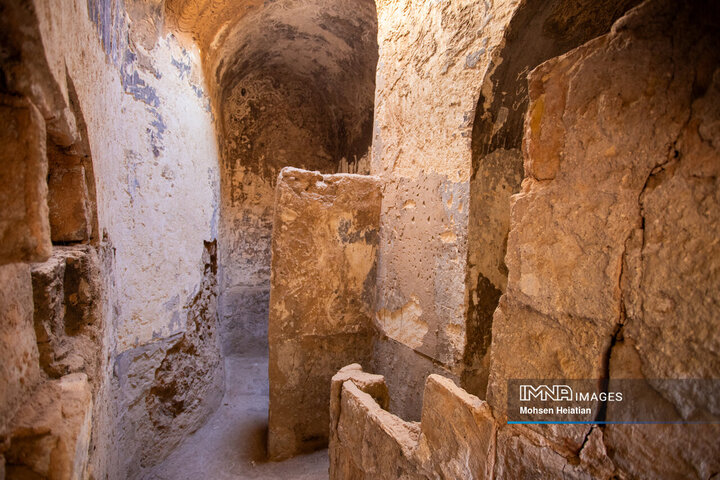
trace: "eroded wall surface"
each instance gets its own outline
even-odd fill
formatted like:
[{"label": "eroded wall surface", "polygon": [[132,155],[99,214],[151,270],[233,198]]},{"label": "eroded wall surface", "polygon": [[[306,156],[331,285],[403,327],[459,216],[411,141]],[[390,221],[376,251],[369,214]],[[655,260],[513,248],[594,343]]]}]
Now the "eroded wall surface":
[{"label": "eroded wall surface", "polygon": [[[429,376],[424,396],[421,424],[401,420],[384,409],[343,371],[338,374],[343,388],[334,387],[336,421],[331,439],[331,478],[421,478],[439,476],[443,478],[711,478],[718,472],[717,409],[712,381],[694,388],[655,379],[717,379],[717,260],[717,169],[720,163],[716,128],[720,105],[718,42],[720,13],[711,3],[680,4],[662,0],[649,0],[616,20],[610,32],[539,66],[529,74],[529,104],[523,127],[524,179],[520,193],[511,197],[506,263],[509,279],[493,318],[487,403],[475,399],[489,414],[468,421],[469,429],[447,435],[442,425],[429,423],[428,418],[450,419],[449,411],[432,418],[424,408],[441,408],[466,395],[458,388],[448,399],[428,392],[434,376]],[[507,380],[564,378],[612,380],[628,378],[645,380],[649,397],[599,405],[598,422],[622,408],[628,418],[640,419],[650,409],[660,409],[674,421],[711,422],[703,425],[618,425],[528,426],[507,424]],[[468,462],[432,464],[431,473],[422,472],[421,448],[425,435],[443,439],[428,452],[458,452],[471,443],[469,432],[489,424],[483,447],[472,447],[464,459],[488,459],[482,467],[474,466],[469,471],[451,470],[447,465],[469,466]],[[416,300],[398,310],[398,318],[419,317]],[[461,419],[453,418],[452,426],[465,425]],[[493,445],[489,460],[487,445]]]},{"label": "eroded wall surface", "polygon": [[481,82],[481,88],[472,126],[472,166],[468,228],[466,340],[463,359],[462,386],[474,394],[484,399],[489,371],[492,318],[500,297],[506,288],[508,271],[505,258],[510,222],[510,197],[519,192],[523,176],[523,159],[521,148],[524,131],[523,125],[528,103],[527,73],[546,60],[560,55],[610,30],[611,25],[631,7],[638,4],[639,0],[586,0],[569,2],[565,0],[525,0],[520,2],[505,30],[500,45],[493,51],[488,69]]},{"label": "eroded wall surface", "polygon": [[392,392],[402,392],[391,398],[391,410],[406,418],[419,418],[421,405],[417,387],[406,391],[405,382],[421,387],[426,375],[435,368],[457,377],[461,372],[465,341],[465,287],[471,163],[471,130],[482,79],[487,73],[494,50],[502,39],[503,31],[518,3],[505,1],[491,3],[474,1],[426,2],[407,0],[377,1],[380,55],[377,72],[371,172],[384,180],[377,289],[378,295],[376,322],[383,336],[378,341],[373,370],[386,376]]},{"label": "eroded wall surface", "polygon": [[[717,352],[717,282],[717,173],[720,157],[717,140],[719,61],[716,45],[720,15],[711,5],[648,1],[615,23],[611,32],[537,68],[529,76],[530,103],[525,122],[524,156],[526,177],[520,194],[513,197],[507,261],[509,272],[507,289],[494,316],[488,400],[499,418],[505,415],[507,378],[717,378],[720,368]],[[631,477],[706,478],[718,471],[717,425],[691,426],[614,425],[513,430],[505,426],[498,435],[498,463],[504,477],[517,478],[541,464],[546,476],[574,470],[573,475],[606,478],[614,473]],[[679,420],[698,418],[717,419],[718,411],[710,393],[690,392],[648,379],[657,393],[652,405],[669,405]],[[585,469],[568,465],[591,451],[595,459]],[[641,408],[631,404],[613,408]]]},{"label": "eroded wall surface", "polygon": [[[48,310],[33,321],[33,293],[61,297],[60,289],[77,290],[81,301],[84,285],[73,285],[67,256],[64,277],[54,256],[46,266],[45,283],[32,284],[27,263],[2,267],[10,272],[2,279],[2,294],[16,292],[2,302],[16,314],[3,317],[2,332],[14,332],[2,346],[2,359],[24,358],[19,364],[7,367],[8,385],[15,385],[21,375],[26,386],[2,398],[3,421],[12,419],[19,401],[31,402],[28,391],[35,384],[79,371],[87,373],[92,397],[93,426],[87,474],[97,478],[132,478],[168,452],[184,435],[196,428],[222,395],[222,366],[214,333],[216,318],[216,226],[219,203],[218,158],[209,100],[204,89],[197,50],[162,31],[162,10],[146,2],[78,1],[61,2],[2,2],[3,98],[11,95],[15,113],[30,111],[30,121],[19,122],[19,137],[31,157],[24,164],[25,170],[3,171],[3,189],[24,185],[26,206],[25,221],[17,215],[9,220],[22,222],[31,229],[27,235],[19,225],[13,232],[24,234],[2,245],[23,253],[10,261],[45,261],[50,253],[50,229],[56,242],[83,242],[95,253],[100,286],[94,307],[103,327],[86,336],[82,306],[50,300]],[[71,156],[79,158],[50,176],[50,198],[47,179],[47,156]],[[69,217],[82,220],[77,227],[47,218],[63,204],[74,213]],[[86,195],[62,197],[85,184],[93,190]],[[102,353],[92,352],[82,344],[92,342]],[[179,373],[190,367],[190,376]],[[61,233],[62,225],[74,227]]]},{"label": "eroded wall surface", "polygon": [[470,480],[492,478],[495,458],[495,423],[488,404],[458,387],[450,379],[437,375],[428,375],[424,388],[421,422],[407,422],[385,410],[388,401],[387,388],[383,376],[364,373],[359,365],[350,365],[340,370],[333,378],[331,396],[330,478],[334,480],[345,479],[412,479],[441,478]]},{"label": "eroded wall surface", "polygon": [[379,178],[347,174],[327,175],[286,167],[278,178],[273,236],[271,292],[269,327],[269,377],[270,387],[268,453],[271,459],[280,459],[326,446],[329,433],[329,395],[331,377],[344,365],[369,361],[374,333],[372,318],[381,196]]}]

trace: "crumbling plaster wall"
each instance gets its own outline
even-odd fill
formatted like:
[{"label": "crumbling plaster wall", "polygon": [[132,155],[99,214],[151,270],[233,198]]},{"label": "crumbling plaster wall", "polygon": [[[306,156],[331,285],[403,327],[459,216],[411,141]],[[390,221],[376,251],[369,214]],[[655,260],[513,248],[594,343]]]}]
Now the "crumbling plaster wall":
[{"label": "crumbling plaster wall", "polygon": [[[97,478],[131,478],[166,454],[181,437],[199,426],[205,415],[219,402],[224,382],[215,331],[217,285],[216,233],[219,204],[218,157],[209,100],[204,88],[197,50],[162,31],[162,10],[147,2],[89,1],[52,2],[40,0],[22,3],[2,2],[3,44],[10,47],[3,59],[3,89],[17,97],[27,97],[40,113],[55,144],[69,145],[78,137],[77,122],[70,106],[68,83],[72,83],[86,125],[97,190],[97,212],[104,294],[100,302],[104,326],[100,372],[94,400],[93,432],[89,474]],[[35,333],[25,328],[18,342],[3,345],[2,358],[10,358],[18,348],[36,343]],[[18,295],[13,302],[30,298],[19,310],[32,312],[32,297]],[[26,384],[30,387],[39,370],[32,366]],[[25,269],[29,290],[29,268],[18,265],[1,268]],[[13,409],[15,401],[4,402],[3,408]],[[12,287],[8,280],[2,283],[3,292]],[[34,353],[23,360],[37,363]],[[35,200],[41,205],[48,200],[42,195]],[[19,328],[21,321],[12,321],[13,328]],[[190,375],[179,373],[190,367]]]},{"label": "crumbling plaster wall", "polygon": [[447,2],[431,2],[408,0],[377,1],[379,58],[377,71],[371,173],[382,177],[385,183],[380,233],[376,322],[383,336],[377,342],[373,370],[384,375],[392,391],[391,410],[406,418],[418,418],[421,406],[419,391],[428,372],[436,371],[457,376],[461,375],[465,341],[465,288],[471,167],[471,132],[482,79],[488,72],[493,52],[502,40],[503,32],[519,3],[513,1],[481,2],[466,0]]}]

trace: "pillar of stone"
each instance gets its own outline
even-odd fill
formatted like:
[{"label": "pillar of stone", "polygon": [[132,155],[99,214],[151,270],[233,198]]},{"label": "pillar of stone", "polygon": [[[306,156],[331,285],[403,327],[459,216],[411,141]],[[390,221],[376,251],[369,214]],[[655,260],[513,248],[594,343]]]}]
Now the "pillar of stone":
[{"label": "pillar of stone", "polygon": [[374,303],[376,259],[381,199],[380,180],[374,177],[346,174],[328,175],[286,167],[279,175],[275,199],[269,325],[268,331],[270,393],[268,451],[270,458],[277,460],[327,446],[329,431],[329,405],[331,377],[342,367],[351,363],[366,363],[371,356],[373,332],[372,315]]}]

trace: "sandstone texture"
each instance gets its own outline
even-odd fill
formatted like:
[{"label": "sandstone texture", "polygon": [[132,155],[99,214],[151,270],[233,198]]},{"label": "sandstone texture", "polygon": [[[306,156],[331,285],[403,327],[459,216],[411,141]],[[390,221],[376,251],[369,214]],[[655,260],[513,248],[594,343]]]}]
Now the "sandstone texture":
[{"label": "sandstone texture", "polygon": [[3,207],[0,216],[0,264],[45,260],[50,254],[51,248],[47,201],[47,167],[45,122],[37,108],[29,100],[1,95],[0,100],[0,115],[4,120],[0,141],[3,146],[0,161],[0,181],[4,187],[0,195],[0,203]]},{"label": "sandstone texture", "polygon": [[[382,342],[385,337],[394,341],[378,347],[391,355],[376,358],[373,370],[386,376],[394,398],[416,397],[433,364],[457,377],[461,374],[466,341],[466,298],[465,288],[471,169],[471,143],[472,123],[482,78],[489,69],[493,52],[502,41],[503,30],[518,5],[513,1],[489,2],[463,1],[443,2],[420,2],[409,0],[377,1],[379,58],[376,83],[371,172],[384,180],[378,266],[376,322]],[[420,418],[420,401],[391,401],[391,410],[405,418]],[[392,370],[413,372],[411,386]]]},{"label": "sandstone texture", "polygon": [[470,188],[466,290],[466,341],[463,359],[462,385],[470,392],[484,398],[489,374],[492,318],[501,294],[506,290],[508,271],[505,258],[510,222],[511,195],[518,193],[523,179],[523,156],[521,151],[528,100],[527,73],[546,60],[560,55],[610,30],[611,24],[640,0],[585,0],[573,2],[552,0],[520,2],[504,30],[502,41],[492,53],[490,64],[484,75],[472,125],[472,168]]},{"label": "sandstone texture", "polygon": [[328,396],[331,378],[344,364],[367,362],[372,353],[374,288],[381,195],[379,179],[372,177],[344,174],[330,175],[290,168],[282,169],[278,182],[273,235],[273,253],[269,329],[269,369],[270,391],[268,450],[271,458],[279,459],[326,445],[328,440],[329,411]]},{"label": "sandstone texture", "polygon": [[187,319],[184,333],[119,355],[116,361],[116,388],[120,393],[120,408],[125,410],[125,420],[132,428],[125,429],[121,434],[122,441],[136,449],[133,456],[127,456],[126,461],[134,459],[140,462],[140,467],[149,468],[165,458],[180,442],[185,436],[199,428],[203,421],[219,406],[224,388],[224,365],[220,356],[219,337],[217,333],[217,248],[215,242],[206,242],[203,260],[205,267],[205,276],[197,291],[182,310]]},{"label": "sandstone texture", "polygon": [[3,354],[0,366],[0,436],[4,436],[9,422],[18,406],[24,401],[41,379],[38,349],[33,330],[33,293],[29,266],[21,264],[0,265],[0,320],[0,350]]},{"label": "sandstone texture", "polygon": [[[507,261],[509,272],[507,290],[494,316],[488,400],[500,418],[505,408],[507,378],[609,378],[626,373],[632,364],[637,378],[712,378],[717,376],[716,320],[711,305],[715,305],[717,276],[715,231],[718,223],[712,213],[719,155],[712,125],[717,124],[718,88],[717,17],[705,18],[701,7],[652,0],[631,11],[614,25],[611,32],[538,67],[529,76],[530,103],[524,126],[525,178],[521,193],[513,197]],[[717,427],[707,425],[682,429],[663,426],[610,426],[604,429],[603,449],[622,475],[707,478],[717,467]],[[684,419],[717,417],[711,382],[695,393],[662,381],[653,387]],[[563,455],[580,451],[590,428],[536,429]],[[615,352],[620,343],[628,353]]]},{"label": "sandstone texture", "polygon": [[52,234],[52,241],[57,242],[80,242],[89,240],[91,233],[91,208],[88,200],[89,196],[85,179],[86,175],[85,168],[81,165],[62,165],[52,169],[48,179],[50,218],[50,223]]},{"label": "sandstone texture", "polygon": [[83,372],[87,374],[91,382],[96,385],[99,380],[101,333],[103,327],[100,312],[100,300],[102,293],[99,258],[94,247],[84,245],[69,247],[55,247],[51,258],[46,262],[32,265],[32,273],[35,335],[40,356],[40,365],[47,375],[53,378],[59,378],[70,373]]},{"label": "sandstone texture", "polygon": [[429,375],[425,387],[421,422],[406,422],[385,410],[387,403],[387,390],[382,376],[363,373],[358,364],[344,367],[332,380],[331,406],[330,477],[334,479],[419,479],[432,478],[455,479],[478,479],[489,478],[493,470],[495,450],[495,424],[489,406],[484,402],[460,389],[450,380],[438,375]]},{"label": "sandstone texture", "polygon": [[84,374],[78,372],[44,384],[34,394],[32,402],[23,405],[13,420],[4,453],[5,461],[5,478],[12,479],[39,478],[56,480],[78,480],[86,478],[86,470],[89,452],[92,412],[92,399],[90,387]]}]

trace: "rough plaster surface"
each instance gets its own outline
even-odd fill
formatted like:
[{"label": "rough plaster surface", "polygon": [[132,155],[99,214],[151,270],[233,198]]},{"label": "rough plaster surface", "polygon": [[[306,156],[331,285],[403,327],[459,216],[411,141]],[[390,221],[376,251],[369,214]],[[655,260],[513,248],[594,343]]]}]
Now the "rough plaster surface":
[{"label": "rough plaster surface", "polygon": [[[377,1],[379,57],[377,71],[371,173],[383,177],[384,185],[379,248],[376,322],[382,334],[415,351],[417,355],[386,355],[388,364],[395,363],[394,369],[419,372],[436,362],[457,375],[461,371],[466,338],[465,324],[466,302],[465,287],[471,168],[471,130],[482,78],[486,74],[493,51],[502,39],[503,29],[517,6],[517,2],[422,2],[407,0]],[[418,390],[395,381],[383,357],[375,359],[375,371],[386,375],[391,388],[401,398],[414,396]],[[408,416],[417,416],[419,403],[413,405],[396,412]],[[396,365],[401,358],[406,365]]]},{"label": "rough plaster surface", "polygon": [[270,458],[279,459],[327,445],[329,420],[328,395],[332,375],[346,363],[366,362],[372,355],[374,286],[381,196],[379,180],[375,177],[346,174],[327,175],[291,168],[284,168],[278,179],[274,225],[269,331],[269,354],[270,402],[268,448]]},{"label": "rough plaster surface", "polygon": [[128,471],[143,476],[141,468],[150,468],[166,457],[182,440],[187,434],[194,432],[219,405],[224,388],[223,364],[220,357],[216,307],[217,291],[217,261],[216,244],[207,242],[204,255],[205,277],[192,299],[182,307],[187,319],[184,332],[173,337],[122,353],[117,358],[115,369],[116,389],[119,393],[120,410],[125,412],[123,420],[129,425],[118,432],[120,441],[132,448],[132,454],[124,453],[125,462],[139,462],[139,465],[127,465]]},{"label": "rough plaster surface", "polygon": [[[99,367],[95,422],[94,449],[90,469],[96,477],[131,478],[139,465],[135,451],[152,451],[156,442],[128,445],[122,443],[128,429],[142,437],[152,424],[136,420],[127,412],[120,416],[115,399],[137,394],[132,402],[143,403],[148,392],[142,388],[111,393],[113,369],[117,355],[159,344],[169,348],[194,325],[191,303],[203,286],[205,241],[214,240],[218,210],[218,158],[209,100],[204,91],[197,49],[181,47],[172,35],[157,32],[150,44],[141,26],[146,19],[136,21],[124,10],[122,2],[76,0],[58,3],[39,0],[35,2],[2,2],[3,43],[9,55],[3,55],[4,91],[30,99],[45,120],[48,143],[67,152],[86,141],[88,149],[74,152],[91,157],[97,197],[97,239],[103,241],[101,265],[114,267],[103,272],[103,282],[111,286],[99,301],[107,328],[102,334],[103,363]],[[221,392],[221,367],[205,378]],[[44,179],[47,166],[32,171]],[[161,362],[143,365],[153,369],[160,368]],[[122,377],[113,384],[127,385]],[[25,134],[38,135],[29,127]],[[121,463],[119,456],[131,453]],[[112,447],[110,439],[121,439]],[[146,374],[154,378],[154,369]]]}]

